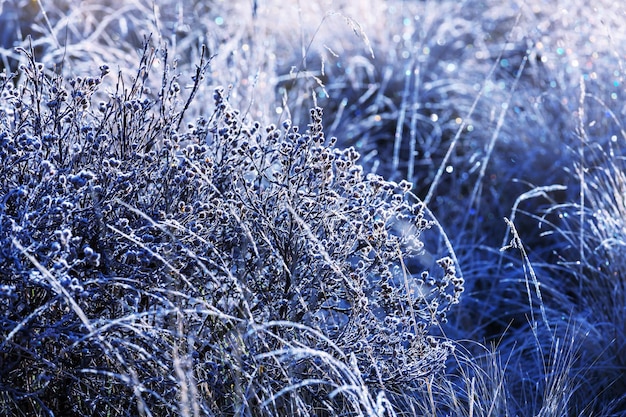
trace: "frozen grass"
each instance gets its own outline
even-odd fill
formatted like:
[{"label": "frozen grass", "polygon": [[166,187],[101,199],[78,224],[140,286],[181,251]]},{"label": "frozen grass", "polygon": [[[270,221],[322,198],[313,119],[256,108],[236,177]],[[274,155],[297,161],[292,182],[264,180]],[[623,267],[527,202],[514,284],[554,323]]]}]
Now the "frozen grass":
[{"label": "frozen grass", "polygon": [[624,173],[624,7],[617,2],[565,2],[391,1],[232,2],[134,1],[128,2],[84,1],[80,4],[18,1],[3,2],[2,66],[22,72],[2,79],[2,286],[1,403],[6,415],[108,415],[301,415],[626,416],[626,337],[623,262],[626,180]]}]

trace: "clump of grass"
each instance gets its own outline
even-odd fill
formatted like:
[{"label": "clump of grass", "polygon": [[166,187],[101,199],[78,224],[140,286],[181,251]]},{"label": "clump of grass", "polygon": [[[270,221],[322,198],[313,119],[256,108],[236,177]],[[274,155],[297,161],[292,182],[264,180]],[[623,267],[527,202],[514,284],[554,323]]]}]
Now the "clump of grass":
[{"label": "clump of grass", "polygon": [[188,97],[182,97],[178,76],[166,66],[157,98],[146,95],[144,86],[159,52],[145,44],[139,70],[129,83],[120,75],[104,102],[98,89],[110,72],[105,65],[97,76],[65,80],[47,75],[30,50],[23,50],[27,61],[16,87],[9,76],[2,79],[3,106],[0,115],[2,168],[1,242],[2,354],[2,407],[9,413],[84,415],[96,410],[102,415],[167,415],[171,414],[252,415],[376,415],[395,408],[385,395],[386,390],[408,387],[439,375],[454,347],[432,334],[431,329],[445,323],[448,310],[458,302],[464,286],[452,258],[430,256],[419,237],[438,225],[404,180],[398,184],[362,171],[357,150],[335,148],[336,139],[324,137],[321,108],[311,109],[311,123],[302,131],[288,121],[279,126],[248,122],[228,103],[228,90],[215,89],[212,110],[190,122],[185,114],[212,62],[200,61]]},{"label": "clump of grass", "polygon": [[[575,150],[577,158],[570,168],[572,180],[577,182],[579,194],[573,202],[554,205],[547,210],[546,218],[554,219],[549,226],[548,237],[562,243],[555,247],[546,269],[553,272],[555,278],[546,282],[560,305],[557,311],[570,315],[585,335],[581,340],[585,349],[576,360],[576,366],[584,370],[585,377],[581,384],[582,398],[593,398],[588,408],[611,412],[623,408],[625,399],[623,394],[626,384],[626,366],[621,355],[626,341],[626,335],[621,317],[626,304],[623,277],[621,271],[624,236],[623,220],[625,183],[623,157],[623,145],[626,135],[622,122],[608,105],[594,93],[587,92],[584,79],[581,83],[578,117],[579,123],[580,146]],[[609,117],[601,121],[597,118],[602,114]]]}]

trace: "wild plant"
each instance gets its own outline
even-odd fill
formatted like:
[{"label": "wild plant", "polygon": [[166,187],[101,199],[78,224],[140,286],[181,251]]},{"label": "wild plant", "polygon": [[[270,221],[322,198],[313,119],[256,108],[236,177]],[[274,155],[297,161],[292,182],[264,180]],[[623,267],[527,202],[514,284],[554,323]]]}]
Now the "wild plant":
[{"label": "wild plant", "polygon": [[[436,224],[405,180],[397,184],[363,172],[355,148],[336,149],[335,139],[324,137],[321,108],[311,109],[311,122],[304,131],[287,121],[278,126],[249,122],[228,104],[228,90],[215,89],[212,111],[189,123],[184,115],[211,61],[199,64],[188,99],[182,98],[177,75],[166,69],[157,99],[146,96],[144,85],[157,54],[146,45],[138,73],[127,85],[121,75],[105,101],[99,102],[98,88],[110,71],[103,66],[98,76],[65,80],[47,76],[30,51],[23,50],[28,62],[17,86],[6,77],[2,85],[2,245],[2,373],[3,409],[35,415],[100,413],[167,415],[185,410],[220,415],[272,415],[296,412],[309,416],[319,407],[331,416],[341,408],[362,416],[364,404],[386,408],[384,390],[437,377],[453,347],[430,334],[430,329],[445,324],[447,311],[458,302],[464,284],[451,257],[432,258],[419,237]],[[359,395],[346,386],[346,377],[359,386]]]}]

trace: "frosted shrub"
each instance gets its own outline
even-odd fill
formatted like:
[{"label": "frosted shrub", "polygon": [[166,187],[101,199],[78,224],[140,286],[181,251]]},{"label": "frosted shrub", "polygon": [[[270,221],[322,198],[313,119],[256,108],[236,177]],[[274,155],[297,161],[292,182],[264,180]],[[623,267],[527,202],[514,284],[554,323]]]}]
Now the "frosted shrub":
[{"label": "frosted shrub", "polygon": [[[321,108],[311,109],[311,123],[302,131],[287,121],[276,127],[249,121],[229,105],[226,92],[216,88],[212,110],[190,123],[184,115],[209,63],[202,61],[194,76],[190,96],[184,99],[172,68],[165,67],[161,92],[154,98],[144,96],[143,83],[155,57],[146,44],[140,70],[129,86],[120,81],[103,102],[98,87],[109,72],[105,65],[98,76],[65,80],[47,77],[30,52],[23,51],[29,61],[16,88],[10,76],[2,79],[0,119],[1,190],[0,223],[1,373],[2,408],[37,415],[83,415],[95,409],[103,415],[169,415],[201,410],[206,414],[293,415],[313,415],[315,408],[333,416],[339,407],[354,410],[376,403],[368,393],[417,383],[440,372],[453,346],[432,336],[430,329],[445,322],[448,309],[458,301],[464,286],[450,257],[432,260],[420,237],[435,224],[406,181],[397,184],[363,172],[354,148],[339,149],[324,135]],[[358,392],[344,387],[360,383]]]}]

